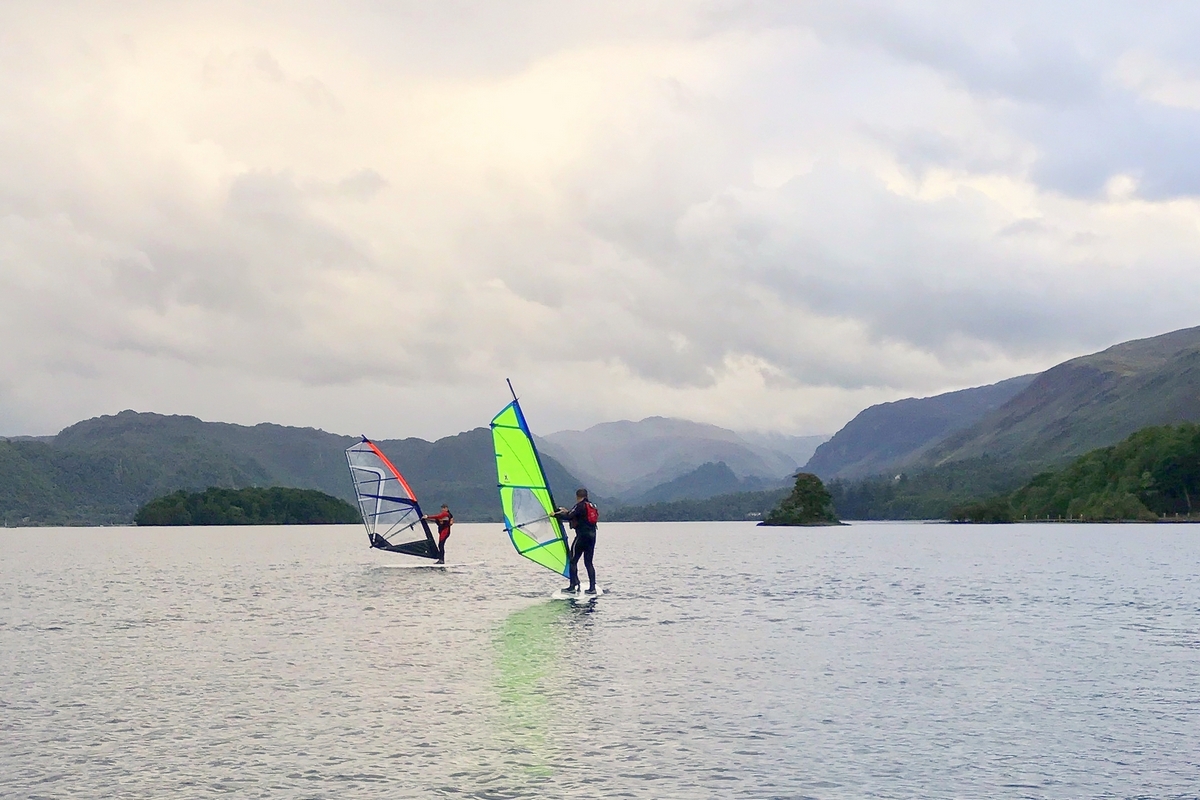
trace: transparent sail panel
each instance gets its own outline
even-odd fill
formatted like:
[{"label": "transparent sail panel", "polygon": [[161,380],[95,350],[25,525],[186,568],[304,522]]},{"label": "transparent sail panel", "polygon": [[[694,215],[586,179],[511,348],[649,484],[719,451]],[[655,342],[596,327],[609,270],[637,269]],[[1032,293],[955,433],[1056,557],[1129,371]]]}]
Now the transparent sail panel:
[{"label": "transparent sail panel", "polygon": [[512,520],[513,526],[519,528],[530,537],[540,542],[556,537],[557,533],[549,516],[552,510],[546,507],[542,500],[537,497],[532,489],[520,488],[513,491],[512,508]]}]

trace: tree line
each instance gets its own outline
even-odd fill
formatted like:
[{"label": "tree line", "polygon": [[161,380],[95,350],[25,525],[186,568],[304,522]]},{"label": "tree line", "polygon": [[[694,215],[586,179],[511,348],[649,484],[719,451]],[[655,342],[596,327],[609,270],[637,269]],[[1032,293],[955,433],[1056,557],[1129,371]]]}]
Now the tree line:
[{"label": "tree line", "polygon": [[135,515],[135,523],[140,526],[347,524],[360,522],[360,513],[349,503],[316,490],[272,487],[237,489],[212,488],[196,493],[181,490],[155,499],[140,507]]},{"label": "tree line", "polygon": [[966,522],[1009,522],[1018,520],[1059,519],[1094,521],[1156,520],[1167,517],[1189,518],[1200,512],[1200,424],[1185,423],[1180,425],[1150,427],[1135,433],[1117,445],[1098,449],[1081,456],[1061,470],[1041,473],[1017,490],[981,501],[959,505],[949,514],[952,520]]}]

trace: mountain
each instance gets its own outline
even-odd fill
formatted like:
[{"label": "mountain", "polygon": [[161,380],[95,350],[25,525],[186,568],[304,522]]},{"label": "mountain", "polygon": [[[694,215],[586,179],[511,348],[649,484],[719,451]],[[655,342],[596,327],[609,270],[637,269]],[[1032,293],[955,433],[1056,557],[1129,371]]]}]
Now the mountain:
[{"label": "mountain", "polygon": [[853,479],[893,472],[910,463],[952,434],[969,427],[1003,405],[1031,384],[1037,376],[1025,375],[989,385],[952,392],[926,398],[911,398],[871,406],[859,414],[831,438],[819,446],[803,468],[825,479]]},{"label": "mountain", "polygon": [[716,426],[663,417],[651,417],[638,422],[624,421],[599,424],[583,431],[561,431],[538,439],[540,449],[558,460],[596,492],[622,500],[631,500],[657,485],[669,482],[707,463],[723,462],[739,478],[755,477],[773,479],[786,477],[798,469],[799,463],[784,452],[749,442],[736,432]]},{"label": "mountain", "polygon": [[851,519],[943,518],[953,507],[1012,492],[1040,472],[1063,467],[1073,459],[1099,448],[1114,445],[1137,431],[1150,427],[1200,421],[1200,327],[1119,344],[1094,354],[1071,359],[1036,376],[1007,401],[969,425],[925,446],[923,452],[892,465],[889,472],[903,466],[902,473],[832,483],[830,487],[839,516]]},{"label": "mountain", "polygon": [[1200,421],[1200,326],[1151,338],[1121,343],[1098,353],[1069,360],[1038,375],[1026,388],[973,424],[952,434],[922,455],[921,465],[932,466],[987,456],[996,460],[1044,466],[1057,465],[1099,447],[1113,445],[1144,427]]},{"label": "mountain", "polygon": [[725,462],[708,462],[685,474],[656,486],[644,493],[630,499],[627,505],[645,505],[692,499],[697,500],[721,495],[745,492],[754,492],[782,487],[784,481],[755,477],[739,478]]},{"label": "mountain", "polygon": [[[172,416],[126,411],[69,426],[48,441],[25,439],[0,440],[0,516],[6,524],[83,524],[128,523],[140,505],[156,497],[179,490],[200,491],[211,487],[234,488],[277,486],[318,490],[353,501],[353,491],[343,451],[358,439],[314,429],[265,424],[249,426],[207,422],[189,416]],[[479,428],[432,442],[416,438],[376,441],[428,506],[448,502],[460,521],[496,520],[500,517],[490,430]],[[548,455],[543,460],[551,486],[559,496],[569,499],[580,481]]]}]

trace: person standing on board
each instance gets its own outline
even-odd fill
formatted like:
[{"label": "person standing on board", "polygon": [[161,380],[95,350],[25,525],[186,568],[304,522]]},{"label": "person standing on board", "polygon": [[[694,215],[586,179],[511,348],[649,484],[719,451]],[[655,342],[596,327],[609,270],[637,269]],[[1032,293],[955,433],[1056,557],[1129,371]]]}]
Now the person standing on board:
[{"label": "person standing on board", "polygon": [[441,564],[445,564],[445,545],[446,541],[450,535],[454,519],[452,514],[447,504],[443,503],[439,514],[423,516],[424,521],[431,521],[435,522],[437,526],[439,539],[438,544],[438,560],[434,563]]},{"label": "person standing on board", "polygon": [[585,593],[596,594],[596,579],[593,561],[598,519],[598,508],[588,500],[588,491],[584,488],[579,488],[576,493],[577,503],[570,509],[560,508],[552,515],[561,520],[567,521],[576,534],[571,553],[569,573],[570,585],[567,592],[577,592],[580,587],[578,568],[578,561],[582,555],[589,580],[589,587]]}]

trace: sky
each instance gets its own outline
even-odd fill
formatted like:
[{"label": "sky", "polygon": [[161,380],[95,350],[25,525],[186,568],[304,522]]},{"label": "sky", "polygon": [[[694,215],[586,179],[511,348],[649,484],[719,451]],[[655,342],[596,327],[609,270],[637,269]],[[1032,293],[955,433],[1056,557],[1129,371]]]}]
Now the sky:
[{"label": "sky", "polygon": [[59,3],[0,3],[0,435],[49,434],[78,420],[127,408],[248,424],[267,421],[377,437],[439,437],[483,425],[510,399],[504,380],[511,377],[532,426],[542,432],[661,414],[757,432],[830,434],[870,404],[999,381],[1124,341],[1200,324],[1200,5],[1184,2],[607,1]]}]

